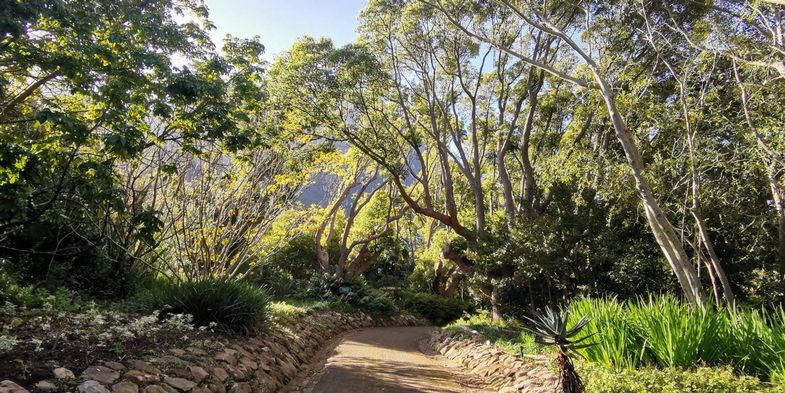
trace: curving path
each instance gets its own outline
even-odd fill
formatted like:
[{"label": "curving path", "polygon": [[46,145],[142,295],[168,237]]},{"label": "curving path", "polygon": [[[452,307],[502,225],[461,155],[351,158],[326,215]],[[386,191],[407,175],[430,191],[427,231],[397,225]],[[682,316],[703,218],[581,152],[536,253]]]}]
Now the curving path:
[{"label": "curving path", "polygon": [[389,327],[366,329],[350,333],[342,338],[332,350],[322,354],[323,361],[314,365],[321,370],[297,388],[288,390],[306,393],[348,393],[352,392],[365,393],[377,392],[396,393],[424,392],[455,393],[475,392],[480,393],[491,392],[484,389],[480,380],[461,371],[440,356],[428,356],[420,351],[418,342],[426,337],[434,328],[424,327]]}]

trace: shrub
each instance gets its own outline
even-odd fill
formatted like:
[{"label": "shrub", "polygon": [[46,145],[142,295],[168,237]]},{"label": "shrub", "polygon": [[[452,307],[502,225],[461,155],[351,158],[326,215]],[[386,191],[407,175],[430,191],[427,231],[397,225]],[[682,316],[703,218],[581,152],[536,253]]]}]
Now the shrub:
[{"label": "shrub", "polygon": [[466,312],[472,309],[470,304],[454,298],[448,298],[432,294],[405,291],[398,294],[397,300],[400,307],[412,313],[427,319],[438,325],[443,325],[453,321],[459,318]]},{"label": "shrub", "polygon": [[521,330],[521,324],[515,320],[509,319],[503,319],[499,321],[493,322],[490,313],[484,310],[478,313],[470,315],[466,315],[460,319],[453,322],[445,328],[455,330],[465,327],[480,333],[486,338],[509,353],[514,354],[536,354],[552,352],[552,348],[541,344],[537,343],[533,335]]},{"label": "shrub", "polygon": [[59,288],[52,290],[31,284],[25,285],[19,283],[17,277],[0,269],[0,304],[7,302],[19,307],[30,309],[52,309],[60,311],[78,311],[90,306],[91,303],[82,298],[79,294],[64,288]]},{"label": "shrub", "polygon": [[749,376],[736,376],[730,367],[717,367],[713,368],[701,367],[694,369],[665,368],[661,369],[647,367],[636,370],[620,370],[616,371],[586,362],[580,362],[577,369],[585,377],[587,393],[680,393],[684,392],[697,393],[737,393],[760,392],[779,393],[783,392],[782,387],[762,383],[757,378]]},{"label": "shrub", "polygon": [[311,279],[305,293],[307,297],[328,301],[334,304],[334,308],[349,310],[354,309],[365,312],[375,316],[385,316],[394,313],[397,309],[392,299],[387,296],[380,290],[369,287],[363,278],[359,277],[353,280],[341,283],[336,283],[331,274],[324,274],[314,275]]},{"label": "shrub", "polygon": [[161,310],[163,314],[190,314],[193,318],[193,323],[199,326],[215,325],[223,330],[239,333],[248,333],[262,327],[267,317],[268,296],[261,288],[242,282],[225,279],[211,279],[207,280],[175,282],[167,281],[159,281],[150,287],[142,297],[142,303],[150,309]]}]

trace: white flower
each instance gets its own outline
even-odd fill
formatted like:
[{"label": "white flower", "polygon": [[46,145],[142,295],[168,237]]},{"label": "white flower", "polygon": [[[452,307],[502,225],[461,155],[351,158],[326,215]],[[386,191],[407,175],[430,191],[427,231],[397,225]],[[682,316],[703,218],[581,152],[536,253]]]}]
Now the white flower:
[{"label": "white flower", "polygon": [[12,336],[0,335],[0,353],[7,352],[13,349],[16,345],[19,342],[15,336]]}]

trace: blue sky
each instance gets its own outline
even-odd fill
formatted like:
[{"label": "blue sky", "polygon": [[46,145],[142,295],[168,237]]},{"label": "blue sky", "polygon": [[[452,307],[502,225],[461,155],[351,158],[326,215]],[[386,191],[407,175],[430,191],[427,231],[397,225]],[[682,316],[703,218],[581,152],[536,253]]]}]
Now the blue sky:
[{"label": "blue sky", "polygon": [[366,0],[204,0],[210,11],[210,19],[218,28],[212,32],[213,41],[220,47],[223,37],[227,34],[243,38],[248,38],[258,35],[266,48],[266,60],[271,61],[275,55],[289,48],[296,39],[304,35],[332,38],[336,45],[343,45],[354,40],[358,13],[366,5]]}]

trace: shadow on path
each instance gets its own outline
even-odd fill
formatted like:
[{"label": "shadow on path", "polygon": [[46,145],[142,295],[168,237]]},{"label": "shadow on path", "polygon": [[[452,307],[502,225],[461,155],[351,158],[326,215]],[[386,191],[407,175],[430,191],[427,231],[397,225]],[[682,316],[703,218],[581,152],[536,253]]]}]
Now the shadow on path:
[{"label": "shadow on path", "polygon": [[425,355],[418,349],[418,341],[428,335],[433,328],[425,327],[393,327],[366,329],[349,334],[335,347],[326,361],[322,372],[302,391],[307,393],[390,392],[410,393],[411,392],[443,393],[486,392],[477,378],[465,374],[439,357]]}]

